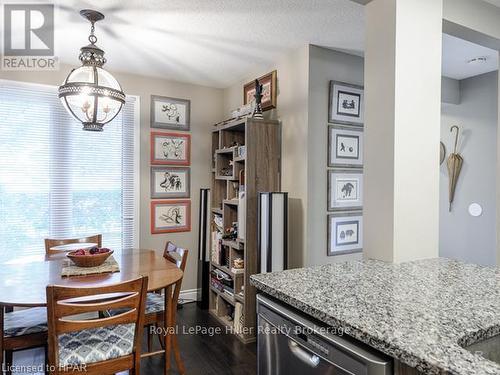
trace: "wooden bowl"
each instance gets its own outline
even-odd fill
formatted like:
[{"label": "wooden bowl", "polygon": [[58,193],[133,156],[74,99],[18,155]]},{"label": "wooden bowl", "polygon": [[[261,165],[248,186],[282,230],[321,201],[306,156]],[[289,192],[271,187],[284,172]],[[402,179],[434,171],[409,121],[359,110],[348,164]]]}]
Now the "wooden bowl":
[{"label": "wooden bowl", "polygon": [[102,265],[113,252],[113,250],[108,251],[110,252],[97,254],[92,255],[87,252],[86,251],[86,255],[75,255],[74,252],[67,253],[67,257],[73,261],[78,267],[96,267]]}]

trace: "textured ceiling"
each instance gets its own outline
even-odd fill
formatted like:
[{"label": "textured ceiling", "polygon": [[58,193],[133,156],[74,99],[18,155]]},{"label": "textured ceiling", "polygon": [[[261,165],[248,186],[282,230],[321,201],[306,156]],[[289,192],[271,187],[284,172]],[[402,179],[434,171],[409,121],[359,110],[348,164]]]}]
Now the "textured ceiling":
[{"label": "textured ceiling", "polygon": [[89,26],[78,14],[79,9],[90,8],[102,11],[106,16],[105,20],[97,24],[96,33],[99,39],[98,44],[105,50],[109,68],[117,70],[218,87],[226,87],[246,77],[249,73],[269,66],[283,54],[308,43],[360,53],[363,49],[364,35],[364,7],[349,0],[145,0],[95,1],[59,0],[56,21],[56,52],[62,61],[76,65],[79,47],[86,43]]},{"label": "textured ceiling", "polygon": [[[362,55],[364,48],[364,7],[349,0],[87,0],[56,0],[56,52],[61,62],[78,65],[78,52],[80,47],[88,43],[89,23],[78,14],[80,9],[90,8],[102,11],[107,18],[96,25],[96,34],[99,39],[98,45],[105,50],[109,69],[222,88],[227,87],[247,77],[249,73],[268,68],[284,54],[308,43]],[[485,66],[473,66],[465,64],[468,59],[485,53],[478,52],[477,46],[444,37],[443,75],[458,78],[483,73]],[[36,0],[31,2],[47,3],[47,0]],[[500,0],[488,0],[494,4]],[[4,2],[18,2],[18,0],[9,0]]]},{"label": "textured ceiling", "polygon": [[482,0],[485,1],[494,5],[498,7],[500,7],[500,0]]},{"label": "textured ceiling", "polygon": [[[455,79],[463,79],[489,72],[494,71],[498,69],[498,52],[494,50],[445,34],[443,36],[443,53],[442,57],[443,71],[444,76]],[[486,62],[472,64],[468,63],[470,60],[479,57],[483,57],[487,58]]]}]

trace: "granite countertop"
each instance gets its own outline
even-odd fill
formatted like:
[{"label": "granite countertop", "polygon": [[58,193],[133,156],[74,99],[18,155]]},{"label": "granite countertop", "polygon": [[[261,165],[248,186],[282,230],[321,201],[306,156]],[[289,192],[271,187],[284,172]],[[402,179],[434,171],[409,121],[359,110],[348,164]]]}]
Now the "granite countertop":
[{"label": "granite countertop", "polygon": [[344,328],[349,335],[406,364],[428,374],[500,374],[500,366],[462,348],[476,342],[500,333],[500,268],[485,267],[442,258],[395,264],[371,260],[346,262],[251,276],[251,283],[258,289],[290,305],[331,326]]}]

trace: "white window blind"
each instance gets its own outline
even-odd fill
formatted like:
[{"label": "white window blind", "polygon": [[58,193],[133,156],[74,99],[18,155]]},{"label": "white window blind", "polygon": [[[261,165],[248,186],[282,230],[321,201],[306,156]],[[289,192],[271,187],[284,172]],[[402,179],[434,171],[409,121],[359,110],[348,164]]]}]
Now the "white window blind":
[{"label": "white window blind", "polygon": [[106,125],[104,132],[88,132],[81,130],[81,125],[68,115],[58,99],[56,87],[0,81],[0,258],[11,258],[30,257],[44,252],[43,238],[63,238],[82,237],[99,233],[103,234],[103,245],[112,249],[133,247],[136,240],[137,216],[136,179],[138,142],[137,135],[138,99],[129,96],[120,114],[110,123]]}]

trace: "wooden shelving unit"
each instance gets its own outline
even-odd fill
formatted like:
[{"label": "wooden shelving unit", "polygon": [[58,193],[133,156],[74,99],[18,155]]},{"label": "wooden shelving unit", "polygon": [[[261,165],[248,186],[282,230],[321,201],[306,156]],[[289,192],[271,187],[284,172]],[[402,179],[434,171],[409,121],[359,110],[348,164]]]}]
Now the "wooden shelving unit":
[{"label": "wooden shelving unit", "polygon": [[[249,284],[250,275],[258,273],[257,234],[257,213],[258,193],[264,191],[280,191],[281,128],[279,122],[270,120],[242,119],[216,126],[212,132],[212,179],[211,226],[212,230],[210,274],[210,313],[222,324],[232,329],[235,335],[245,343],[255,340],[256,330],[255,289]],[[232,281],[232,296],[212,286],[212,272],[224,272]],[[221,238],[227,228],[231,227],[236,222],[238,227],[238,238]],[[233,261],[238,258],[244,260],[244,272],[232,272]],[[236,325],[234,319],[234,311],[239,303],[243,316]],[[244,146],[245,152],[240,154],[240,146]],[[244,173],[244,183],[239,178]],[[244,233],[244,238],[240,238],[240,233]],[[239,294],[244,289],[244,295]]]}]

